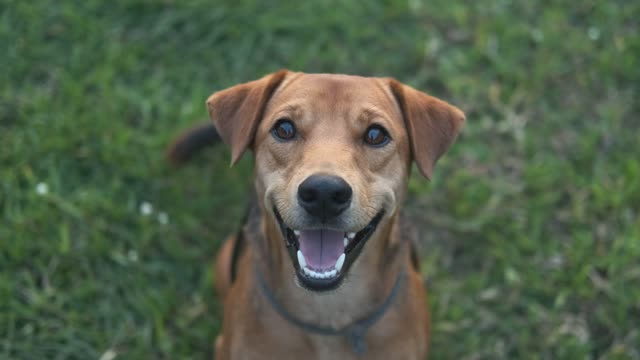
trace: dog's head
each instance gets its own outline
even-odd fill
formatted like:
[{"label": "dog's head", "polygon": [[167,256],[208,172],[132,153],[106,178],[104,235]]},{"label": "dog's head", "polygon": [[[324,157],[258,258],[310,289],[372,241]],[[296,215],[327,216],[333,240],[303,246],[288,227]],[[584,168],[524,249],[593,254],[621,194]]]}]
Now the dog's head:
[{"label": "dog's head", "polygon": [[341,75],[296,73],[283,70],[256,80],[214,93],[207,101],[208,109],[223,140],[232,148],[232,163],[236,162],[248,147],[255,151],[256,189],[261,205],[282,235],[282,252],[287,248],[300,284],[312,290],[325,290],[337,287],[357,258],[368,240],[375,237],[378,229],[395,217],[399,205],[404,198],[407,181],[413,159],[424,176],[430,177],[435,163],[454,141],[464,122],[464,114],[454,106],[388,78],[370,78]]}]

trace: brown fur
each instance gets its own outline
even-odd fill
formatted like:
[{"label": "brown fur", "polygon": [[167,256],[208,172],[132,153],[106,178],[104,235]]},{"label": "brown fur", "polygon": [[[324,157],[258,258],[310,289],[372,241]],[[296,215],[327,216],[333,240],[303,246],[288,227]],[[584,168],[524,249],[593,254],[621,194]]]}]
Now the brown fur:
[{"label": "brown fur", "polygon": [[[255,186],[258,210],[253,218],[254,226],[247,226],[241,234],[249,246],[234,260],[234,245],[237,236],[230,237],[219,254],[216,268],[216,289],[224,301],[224,320],[222,333],[216,341],[216,359],[349,359],[357,357],[344,338],[309,334],[280,317],[266,300],[256,284],[255,269],[260,271],[279,300],[291,314],[305,321],[324,326],[342,327],[370,313],[385,299],[400,272],[408,273],[408,281],[388,311],[367,333],[367,359],[424,359],[428,348],[429,322],[425,291],[421,277],[411,260],[411,246],[400,224],[399,209],[404,200],[412,159],[426,177],[431,177],[434,164],[454,141],[464,122],[464,114],[454,106],[391,79],[325,74],[304,74],[283,70],[257,80],[214,93],[206,103],[221,138],[232,148],[232,162],[236,162],[248,147],[255,152]],[[296,202],[296,189],[307,176],[319,172],[340,176],[353,187],[352,205],[341,216],[341,230],[358,231],[367,225],[379,209],[385,209],[385,216],[349,271],[343,284],[334,291],[318,293],[301,288],[297,281],[272,209],[277,208],[286,224],[294,228],[309,226],[309,219]],[[362,142],[363,132],[374,122],[388,129],[392,142],[381,148],[370,148]],[[270,130],[278,119],[284,117],[293,121],[301,138],[284,144],[273,139]],[[230,270],[235,260],[237,277],[231,282]]]}]

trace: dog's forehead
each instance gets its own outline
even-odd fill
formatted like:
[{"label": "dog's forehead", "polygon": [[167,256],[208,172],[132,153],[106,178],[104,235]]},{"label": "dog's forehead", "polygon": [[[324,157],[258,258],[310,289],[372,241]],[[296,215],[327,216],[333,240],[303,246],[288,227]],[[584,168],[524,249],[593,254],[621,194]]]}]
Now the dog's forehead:
[{"label": "dog's forehead", "polygon": [[326,109],[338,109],[353,108],[357,110],[372,108],[386,113],[393,118],[399,115],[399,108],[387,84],[385,79],[338,74],[313,74],[295,73],[285,79],[271,99],[269,106],[272,110],[281,106],[289,106],[312,107]]}]

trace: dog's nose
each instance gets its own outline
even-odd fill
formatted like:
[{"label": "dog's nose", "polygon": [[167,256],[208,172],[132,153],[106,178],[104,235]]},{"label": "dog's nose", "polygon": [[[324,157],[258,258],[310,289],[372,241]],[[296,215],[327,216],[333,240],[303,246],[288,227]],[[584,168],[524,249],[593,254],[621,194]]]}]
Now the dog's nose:
[{"label": "dog's nose", "polygon": [[339,177],[330,175],[315,174],[310,176],[299,185],[298,192],[298,203],[311,215],[326,220],[337,216],[345,210],[349,206],[352,196],[352,189],[346,181]]}]

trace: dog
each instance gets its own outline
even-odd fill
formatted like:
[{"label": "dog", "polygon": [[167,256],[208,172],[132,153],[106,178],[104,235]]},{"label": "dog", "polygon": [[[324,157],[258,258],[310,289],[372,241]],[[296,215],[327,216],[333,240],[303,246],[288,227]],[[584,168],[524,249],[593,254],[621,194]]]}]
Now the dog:
[{"label": "dog", "polygon": [[465,114],[455,106],[392,79],[332,74],[311,74],[281,70],[258,79],[216,92],[205,101],[213,122],[187,131],[169,147],[168,156],[173,163],[183,163],[202,148],[221,140],[230,147],[232,166],[249,148],[254,154],[254,198],[243,227],[224,242],[214,265],[216,290],[225,303],[222,331],[215,341],[215,359],[426,359],[429,345],[430,324],[426,291],[419,271],[414,243],[400,209],[406,197],[408,180],[414,161],[423,176],[430,178],[437,161],[454,142],[465,121]]}]

